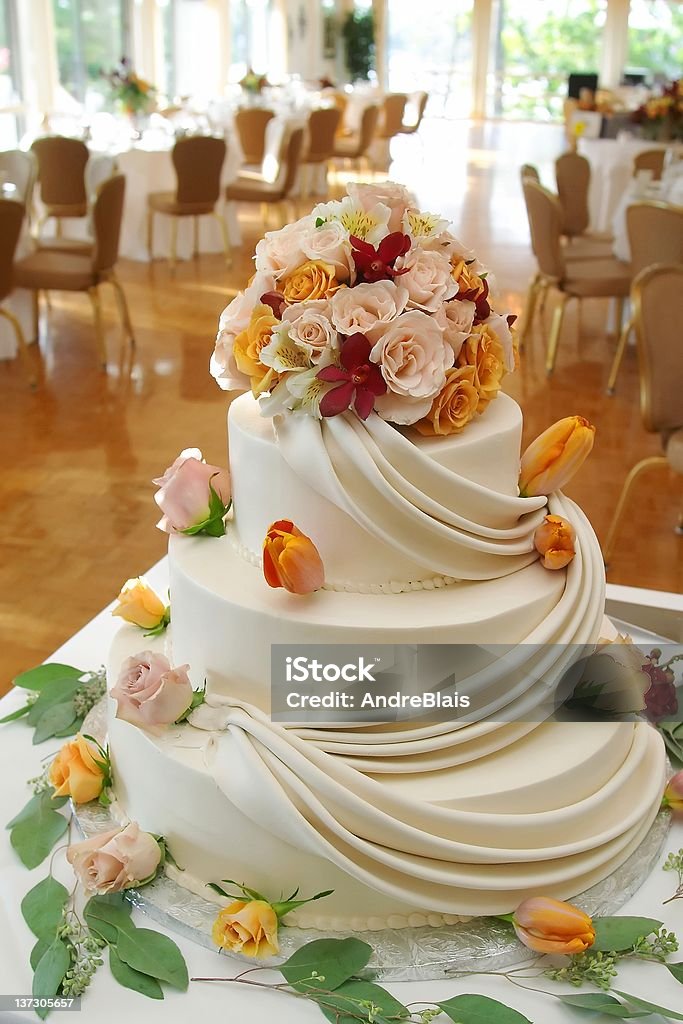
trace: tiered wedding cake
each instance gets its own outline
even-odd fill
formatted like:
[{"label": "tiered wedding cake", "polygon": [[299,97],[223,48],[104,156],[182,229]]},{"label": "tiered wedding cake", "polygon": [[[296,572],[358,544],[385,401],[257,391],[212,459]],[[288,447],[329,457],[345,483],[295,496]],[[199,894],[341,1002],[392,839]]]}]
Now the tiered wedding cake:
[{"label": "tiered wedding cake", "polygon": [[[229,492],[225,473],[202,465],[200,453],[185,453],[160,481],[159,501],[169,533],[171,627],[150,641],[133,626],[122,626],[111,651],[110,676],[116,686],[109,727],[118,808],[146,830],[164,835],[178,868],[168,867],[181,884],[210,898],[207,883],[229,878],[274,897],[298,887],[334,893],[290,915],[288,923],[332,929],[402,927],[512,910],[528,894],[571,897],[612,872],[640,843],[658,810],[664,779],[664,753],[658,734],[644,722],[556,722],[542,710],[571,658],[603,637],[604,571],[598,542],[582,511],[559,491],[542,486],[583,457],[588,429],[575,417],[531,449],[520,495],[521,409],[498,388],[517,360],[508,320],[490,309],[489,277],[438,217],[417,212],[399,186],[359,187],[341,203],[329,203],[258,245],[256,277],[224,313],[211,370],[225,388],[252,388],[230,406],[228,421],[232,510],[221,527]],[[269,720],[271,644],[285,644],[480,645],[480,658],[451,649],[457,689],[471,697],[468,717],[283,726]],[[206,687],[206,700],[182,723],[159,728],[161,689],[138,687],[137,716],[130,713],[133,675],[162,652],[173,666],[187,665],[194,688]],[[190,468],[212,488],[211,508],[188,520]]]}]

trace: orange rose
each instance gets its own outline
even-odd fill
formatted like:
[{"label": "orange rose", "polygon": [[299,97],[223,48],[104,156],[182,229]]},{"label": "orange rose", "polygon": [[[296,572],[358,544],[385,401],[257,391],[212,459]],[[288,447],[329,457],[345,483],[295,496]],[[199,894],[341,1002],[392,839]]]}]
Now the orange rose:
[{"label": "orange rose", "polygon": [[151,630],[160,626],[167,616],[167,608],[151,587],[141,578],[129,579],[123,586],[118,596],[118,605],[112,610],[112,615],[120,617],[126,621],[147,630]]},{"label": "orange rose", "polygon": [[541,434],[524,452],[521,462],[519,487],[521,496],[531,496],[546,495],[563,487],[581,466],[592,449],[594,441],[595,429],[587,420],[579,416],[571,416],[558,421]]},{"label": "orange rose", "polygon": [[468,265],[464,258],[457,258],[452,265],[452,276],[459,287],[457,298],[476,302],[476,299],[484,292],[485,286],[484,281]]},{"label": "orange rose", "polygon": [[491,401],[497,397],[505,371],[505,357],[503,348],[498,337],[487,324],[481,324],[473,328],[472,333],[462,346],[457,361],[457,367],[473,366],[475,370],[474,383],[479,395],[477,413],[482,413]]},{"label": "orange rose", "polygon": [[213,942],[219,947],[254,958],[263,958],[279,953],[278,934],[278,918],[272,906],[264,900],[243,901],[238,899],[219,912],[212,929]]},{"label": "orange rose", "polygon": [[325,299],[332,295],[339,289],[340,285],[335,276],[335,266],[319,260],[310,260],[297,267],[284,281],[282,291],[285,301],[289,304],[311,300]]},{"label": "orange rose", "polygon": [[663,801],[664,806],[668,807],[673,811],[683,811],[683,771],[678,771],[669,781],[665,790]]},{"label": "orange rose", "polygon": [[530,898],[522,902],[513,915],[513,923],[517,936],[524,945],[537,952],[551,954],[572,955],[586,951],[595,942],[595,932],[591,918],[585,913],[574,905],[547,897],[540,896]]},{"label": "orange rose", "polygon": [[282,520],[272,524],[268,530],[263,546],[263,573],[268,585],[274,588],[282,587],[291,593],[301,595],[309,594],[321,588],[324,582],[324,568],[319,552],[311,540],[305,535],[289,520]]},{"label": "orange rose", "polygon": [[476,372],[474,366],[467,365],[459,368],[446,371],[446,384],[436,397],[427,416],[414,425],[423,436],[448,435],[461,431],[475,416],[479,401],[479,394],[474,382]]},{"label": "orange rose", "polygon": [[87,803],[99,797],[104,786],[104,771],[100,764],[101,756],[96,747],[85,739],[81,734],[77,734],[74,740],[67,742],[61,749],[51,764],[48,777],[54,788],[54,797],[69,796],[78,804]]},{"label": "orange rose", "polygon": [[262,349],[270,342],[273,330],[280,322],[274,315],[271,307],[262,303],[257,303],[252,312],[248,326],[236,336],[233,345],[233,355],[237,368],[250,378],[252,390],[255,397],[273,388],[279,379],[276,371],[260,362],[259,356]]},{"label": "orange rose", "polygon": [[546,569],[557,570],[565,567],[575,558],[575,534],[572,526],[565,520],[558,516],[552,515],[546,515],[543,523],[536,530],[534,534],[534,544],[536,549],[542,557],[541,563]]}]

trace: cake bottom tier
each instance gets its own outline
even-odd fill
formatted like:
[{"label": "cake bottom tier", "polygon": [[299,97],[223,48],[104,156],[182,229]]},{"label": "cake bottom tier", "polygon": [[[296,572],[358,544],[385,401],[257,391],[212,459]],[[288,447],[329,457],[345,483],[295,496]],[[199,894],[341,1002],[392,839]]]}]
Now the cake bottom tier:
[{"label": "cake bottom tier", "polygon": [[[549,721],[534,726],[501,749],[438,770],[374,774],[272,722],[252,705],[216,696],[193,716],[195,721],[154,736],[116,719],[111,701],[109,729],[118,811],[145,829],[165,836],[179,869],[169,869],[180,884],[210,899],[207,883],[232,878],[275,899],[299,886],[304,897],[331,888],[332,895],[289,916],[287,923],[326,930],[360,930],[451,923],[460,918],[509,912],[526,896],[544,894],[567,900],[614,872],[642,841],[658,811],[665,775],[665,757],[660,735],[646,723],[585,723]],[[124,628],[112,648],[112,675],[123,657],[140,650],[139,634]],[[161,650],[163,640],[145,641]]]}]

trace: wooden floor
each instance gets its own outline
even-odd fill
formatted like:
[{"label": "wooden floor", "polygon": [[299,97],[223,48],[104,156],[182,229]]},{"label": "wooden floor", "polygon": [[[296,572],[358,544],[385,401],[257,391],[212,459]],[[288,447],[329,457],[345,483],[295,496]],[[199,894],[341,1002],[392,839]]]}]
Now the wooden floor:
[{"label": "wooden floor", "polygon": [[[52,295],[52,308],[41,323],[41,383],[35,394],[29,391],[19,361],[0,362],[0,693],[16,673],[37,664],[112,599],[125,579],[142,572],[165,553],[166,537],[157,530],[152,481],[185,446],[199,446],[213,463],[225,461],[227,399],[207,373],[218,317],[232,290],[243,286],[251,271],[251,253],[263,229],[258,219],[243,211],[244,244],[229,272],[218,255],[180,264],[172,276],[167,264],[120,263],[120,275],[128,295],[138,343],[132,363],[123,356],[112,296],[105,297],[109,363],[106,374],[98,368],[87,296]],[[452,216],[460,237],[493,267],[508,308],[520,313],[527,281],[534,268],[517,172],[522,161],[537,162],[548,185],[552,182],[552,161],[562,148],[561,132],[554,126],[430,122],[422,136],[398,140],[391,175],[415,190],[422,206]],[[567,316],[555,375],[549,383],[543,372],[543,335],[538,324],[519,373],[508,379],[506,389],[522,404],[527,441],[559,417],[577,412],[597,425],[596,448],[587,465],[568,490],[583,505],[602,540],[626,472],[636,460],[659,451],[658,438],[645,434],[639,419],[637,374],[633,349],[627,353],[615,398],[605,396],[605,383],[615,340],[606,335],[607,302],[589,299]],[[681,479],[656,469],[640,484],[608,575],[613,582],[679,591],[683,582],[683,540],[672,532],[683,500]],[[546,330],[552,309],[545,310]]]}]

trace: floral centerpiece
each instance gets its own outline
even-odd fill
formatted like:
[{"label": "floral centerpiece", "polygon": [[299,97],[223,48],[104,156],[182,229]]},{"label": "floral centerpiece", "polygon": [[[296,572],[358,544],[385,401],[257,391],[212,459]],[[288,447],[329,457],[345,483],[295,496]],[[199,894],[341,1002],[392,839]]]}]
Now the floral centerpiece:
[{"label": "floral centerpiece", "polygon": [[156,90],[154,86],[136,74],[132,67],[130,60],[124,56],[120,60],[116,67],[109,72],[105,72],[104,76],[111,86],[112,95],[125,113],[131,117],[142,114],[149,113],[153,107]]},{"label": "floral centerpiece", "polygon": [[633,122],[640,125],[642,133],[645,137],[662,141],[666,141],[683,138],[683,80],[671,82],[663,88],[660,95],[651,97],[632,114],[631,118]]},{"label": "floral centerpiece", "polygon": [[264,89],[268,84],[267,76],[257,74],[250,66],[245,75],[239,82],[241,89],[246,93],[253,95],[260,95]]},{"label": "floral centerpiece", "polygon": [[493,309],[492,278],[476,256],[457,239],[449,222],[438,214],[419,210],[412,196],[401,184],[352,184],[344,199],[318,205],[310,214],[277,231],[268,233],[256,247],[256,274],[222,314],[210,371],[224,390],[252,390],[266,416],[290,412],[324,419],[350,411],[364,421],[372,414],[399,426],[414,425],[423,435],[447,435],[462,430],[496,398],[505,374],[515,369],[518,355],[511,327],[515,318]]}]

